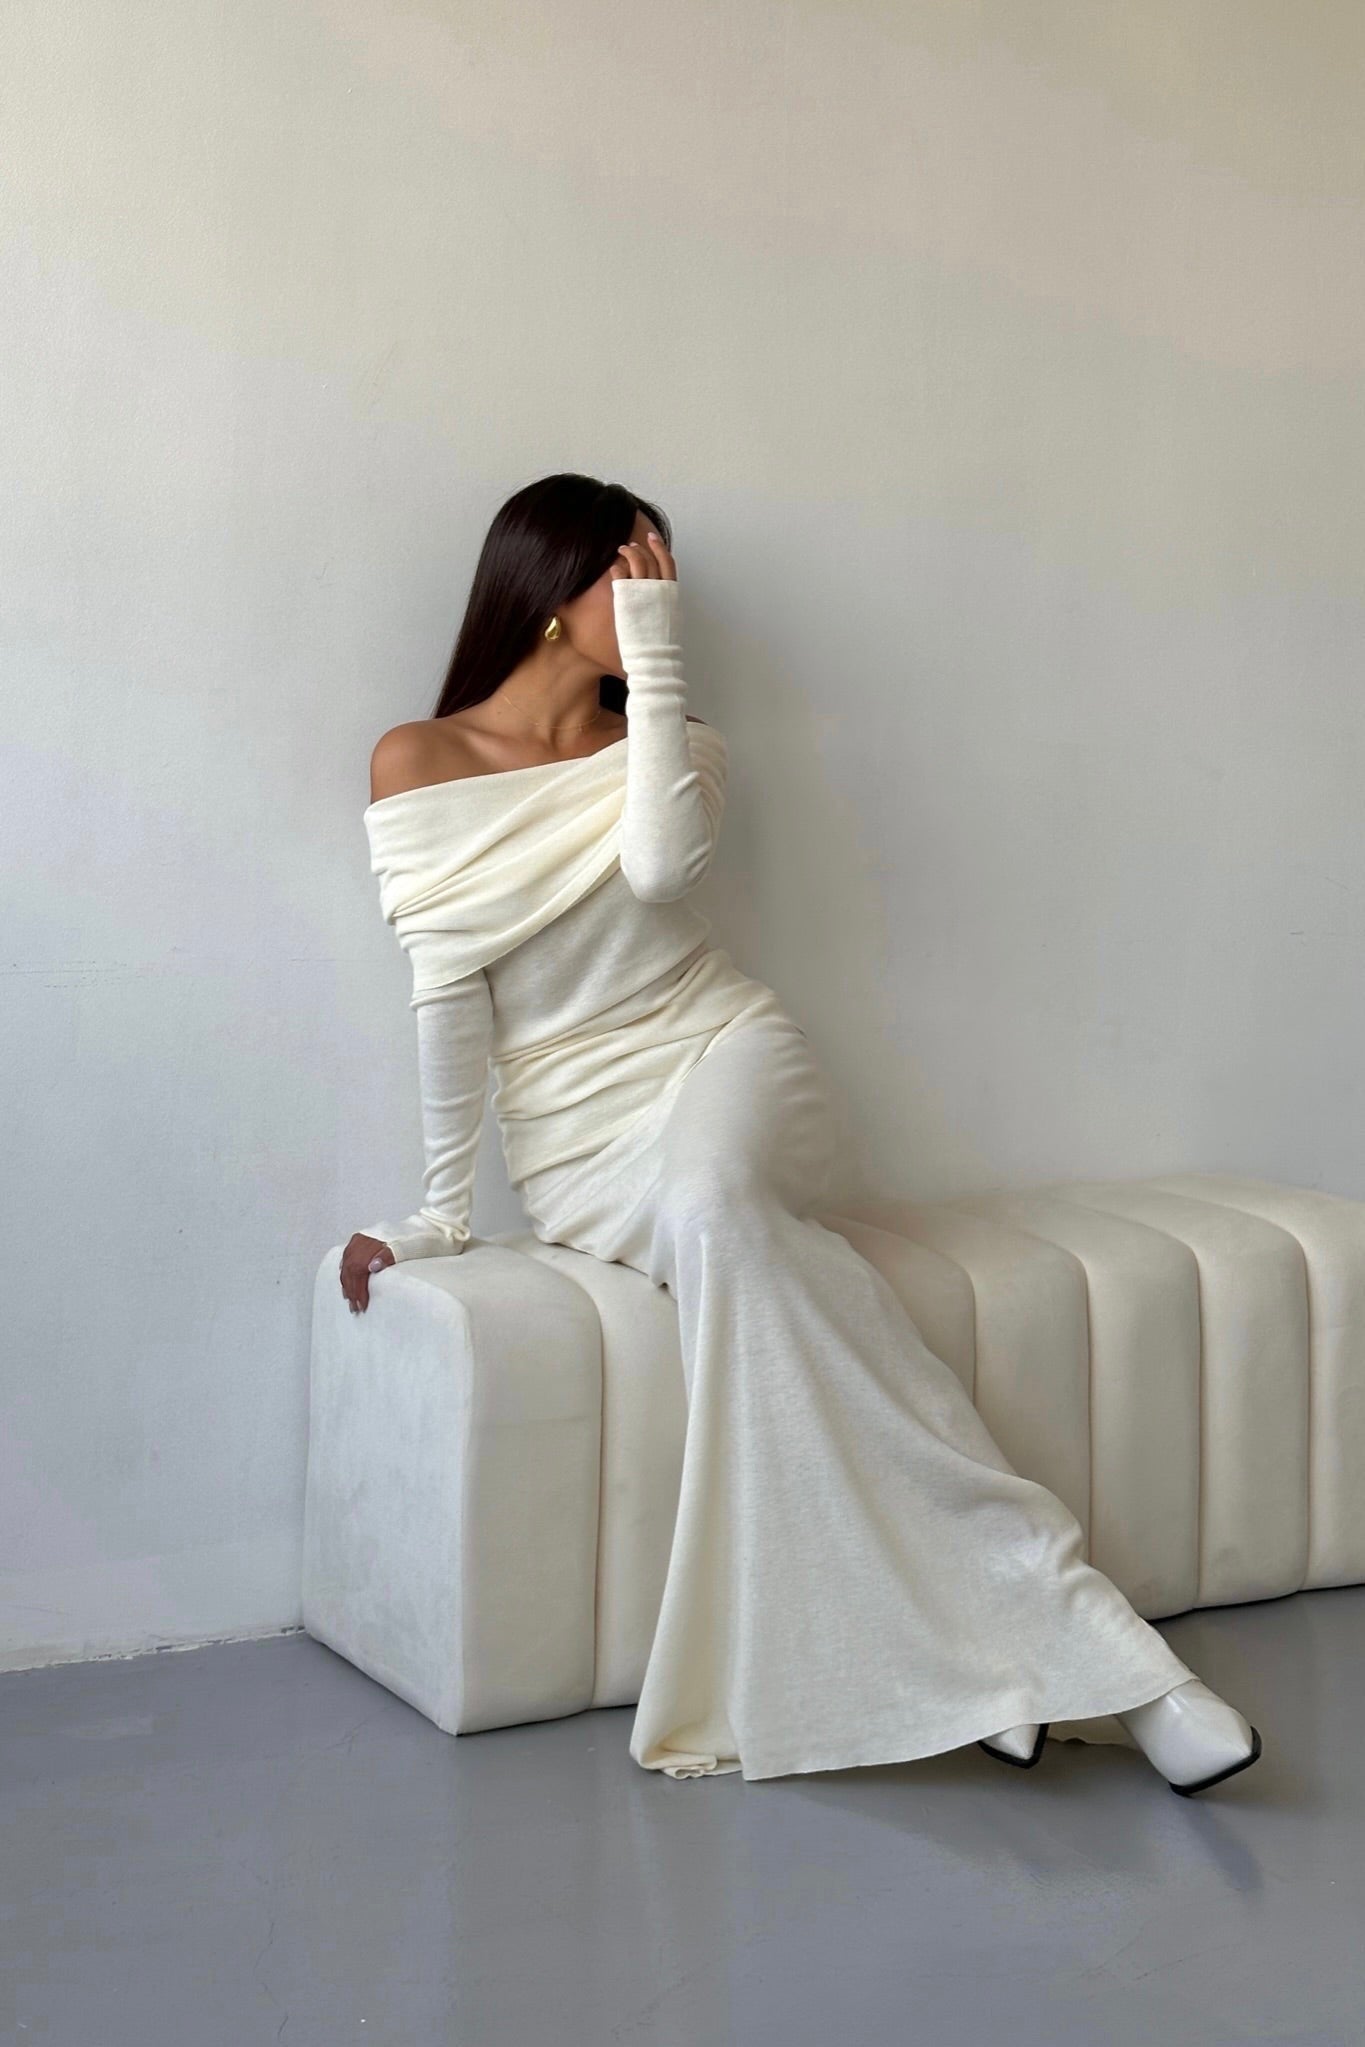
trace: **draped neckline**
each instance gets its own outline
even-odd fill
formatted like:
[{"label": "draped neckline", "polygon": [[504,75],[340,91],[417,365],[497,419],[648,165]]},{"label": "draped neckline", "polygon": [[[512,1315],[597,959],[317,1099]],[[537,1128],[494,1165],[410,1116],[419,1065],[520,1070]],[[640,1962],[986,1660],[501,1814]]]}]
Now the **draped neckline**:
[{"label": "draped neckline", "polygon": [[[412,959],[414,1007],[515,948],[581,899],[619,863],[627,791],[629,733],[591,754],[417,786],[376,800],[363,812],[373,871],[379,878],[381,910]],[[718,822],[724,798],[727,747],[718,727],[697,719],[687,723],[688,747],[708,809]]]}]

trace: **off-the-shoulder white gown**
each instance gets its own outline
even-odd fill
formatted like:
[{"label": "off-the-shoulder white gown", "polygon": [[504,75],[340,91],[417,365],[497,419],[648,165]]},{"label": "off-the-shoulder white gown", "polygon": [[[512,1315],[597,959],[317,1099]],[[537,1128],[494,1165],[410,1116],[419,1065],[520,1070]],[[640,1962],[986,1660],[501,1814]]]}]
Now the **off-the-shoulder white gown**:
[{"label": "off-the-shoulder white gown", "polygon": [[629,686],[626,736],[588,756],[417,788],[373,802],[364,813],[383,910],[412,961],[426,1158],[424,1206],[402,1223],[366,1226],[400,1260],[464,1249],[490,1058],[507,1167],[538,1236],[637,1267],[676,1298],[688,1407],[680,1498],[662,1603],[629,1743],[636,1762],[681,1777],[740,1771],[748,1779],[921,1757],[1042,1720],[1054,1737],[1111,1738],[1084,1725],[1152,1699],[1195,1675],[1107,1577],[1085,1562],[1082,1529],[1064,1502],[1008,1464],[953,1370],[929,1350],[887,1280],[838,1233],[816,1220],[835,1160],[836,1122],[813,1048],[771,988],[739,971],[686,896],[711,862],[726,794],[727,748],[717,728],[686,716],[676,582],[624,577],[613,584],[618,639]]}]

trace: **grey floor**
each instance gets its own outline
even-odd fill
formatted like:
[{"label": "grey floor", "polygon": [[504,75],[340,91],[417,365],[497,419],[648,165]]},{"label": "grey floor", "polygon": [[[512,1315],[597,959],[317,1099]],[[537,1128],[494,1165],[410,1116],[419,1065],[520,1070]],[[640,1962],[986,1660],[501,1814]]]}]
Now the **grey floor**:
[{"label": "grey floor", "polygon": [[739,1776],[675,1782],[641,1770],[628,1758],[629,1708],[452,1739],[306,1635],[0,1677],[4,2039],[60,2047],[340,2047],[617,2047],[823,2047],[912,2042],[928,2047],[1041,2047],[1365,2042],[1365,1770],[1361,1750],[1365,1588],[1352,1587],[1182,1616],[1159,1625],[1182,1656],[1261,1727],[1266,1753],[1254,1769],[1197,1799],[1177,1798],[1135,1750],[1052,1742],[1030,1772],[995,1763],[974,1746],[915,1763],[746,1783]]}]

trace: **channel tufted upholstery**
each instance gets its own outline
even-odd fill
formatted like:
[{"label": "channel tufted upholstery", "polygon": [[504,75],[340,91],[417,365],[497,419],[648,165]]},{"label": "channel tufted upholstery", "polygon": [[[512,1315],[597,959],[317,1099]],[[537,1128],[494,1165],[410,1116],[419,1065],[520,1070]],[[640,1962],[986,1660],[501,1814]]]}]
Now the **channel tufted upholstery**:
[{"label": "channel tufted upholstery", "polygon": [[[1056,1492],[1078,1517],[1094,1561],[1147,1618],[1365,1580],[1365,1202],[1248,1178],[1208,1174],[1050,1185],[930,1204],[880,1200],[824,1217],[886,1276],[929,1346],[956,1371],[1011,1463]],[[367,1316],[352,1317],[338,1290],[339,1248],[324,1258],[315,1289],[303,1590],[304,1626],[452,1733],[635,1702],[657,1615],[678,1493],[686,1408],[673,1299],[638,1272],[520,1232],[472,1242],[458,1258],[407,1261],[375,1277]]]}]

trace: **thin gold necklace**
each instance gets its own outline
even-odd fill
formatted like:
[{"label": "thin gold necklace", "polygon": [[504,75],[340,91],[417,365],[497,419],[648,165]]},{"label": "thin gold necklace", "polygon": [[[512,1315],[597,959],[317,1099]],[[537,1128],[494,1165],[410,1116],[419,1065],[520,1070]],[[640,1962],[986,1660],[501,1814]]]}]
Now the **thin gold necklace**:
[{"label": "thin gold necklace", "polygon": [[[606,707],[599,703],[599,708],[594,718],[579,726],[566,729],[571,733],[587,729],[599,722]],[[513,704],[517,703],[517,698],[507,698]]]}]

